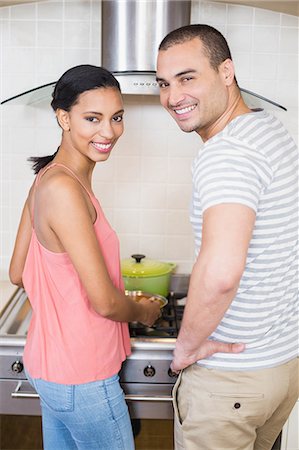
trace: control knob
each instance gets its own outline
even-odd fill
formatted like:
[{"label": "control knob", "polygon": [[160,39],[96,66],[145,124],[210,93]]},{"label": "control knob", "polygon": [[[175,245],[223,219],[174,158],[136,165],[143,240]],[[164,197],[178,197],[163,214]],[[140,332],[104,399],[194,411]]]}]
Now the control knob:
[{"label": "control knob", "polygon": [[17,360],[12,364],[11,368],[13,372],[17,373],[21,373],[23,370],[23,363],[21,361]]},{"label": "control knob", "polygon": [[149,365],[145,367],[143,372],[146,377],[152,377],[154,376],[156,372],[154,367],[149,364]]},{"label": "control knob", "polygon": [[172,377],[173,378],[178,376],[177,373],[174,372],[170,369],[172,368],[169,368],[168,373],[169,377]]}]

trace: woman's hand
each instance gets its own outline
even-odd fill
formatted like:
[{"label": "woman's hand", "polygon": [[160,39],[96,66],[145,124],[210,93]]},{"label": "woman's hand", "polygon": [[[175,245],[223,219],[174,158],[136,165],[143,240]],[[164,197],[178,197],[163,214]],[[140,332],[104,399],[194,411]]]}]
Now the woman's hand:
[{"label": "woman's hand", "polygon": [[152,298],[148,298],[144,297],[140,299],[138,303],[143,306],[144,312],[144,319],[140,321],[145,325],[150,326],[152,326],[154,323],[161,315],[160,305],[158,301],[157,301]]}]

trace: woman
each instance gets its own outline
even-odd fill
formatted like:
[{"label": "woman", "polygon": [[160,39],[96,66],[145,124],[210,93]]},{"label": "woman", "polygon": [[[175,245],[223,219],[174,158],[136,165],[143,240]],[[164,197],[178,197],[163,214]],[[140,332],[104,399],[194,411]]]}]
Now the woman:
[{"label": "woman", "polygon": [[127,408],[117,375],[123,361],[130,352],[130,342],[127,322],[136,320],[150,326],[159,317],[159,306],[154,302],[144,299],[138,304],[124,295],[120,267],[118,241],[92,191],[92,174],[96,163],[106,161],[123,131],[123,105],[119,84],[110,72],[102,68],[89,65],[81,65],[73,68],[64,73],[55,86],[52,103],[58,123],[62,130],[61,144],[54,156],[30,158],[37,175],[24,206],[10,267],[10,278],[13,283],[24,287],[32,305],[33,313],[24,353],[24,362],[28,378],[41,398],[44,448],[48,450],[95,449],[134,449],[134,442]]}]

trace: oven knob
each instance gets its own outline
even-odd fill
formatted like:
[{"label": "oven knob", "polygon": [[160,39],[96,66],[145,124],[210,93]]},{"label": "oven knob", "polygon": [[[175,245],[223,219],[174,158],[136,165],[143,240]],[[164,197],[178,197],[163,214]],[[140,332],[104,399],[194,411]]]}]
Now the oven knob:
[{"label": "oven knob", "polygon": [[170,369],[172,368],[169,368],[168,373],[169,377],[174,377],[172,378],[177,377],[177,373],[174,372]]},{"label": "oven knob", "polygon": [[145,367],[143,372],[146,377],[152,377],[154,376],[156,372],[154,368],[150,365],[149,365]]},{"label": "oven knob", "polygon": [[17,360],[17,361],[14,362],[11,367],[12,371],[16,373],[19,373],[23,371],[23,366],[22,362]]}]

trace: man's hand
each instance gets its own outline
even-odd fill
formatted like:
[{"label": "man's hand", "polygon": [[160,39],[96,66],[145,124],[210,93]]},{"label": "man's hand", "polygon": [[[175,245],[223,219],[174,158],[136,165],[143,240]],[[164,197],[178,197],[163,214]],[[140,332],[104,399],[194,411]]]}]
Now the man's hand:
[{"label": "man's hand", "polygon": [[194,354],[190,355],[186,355],[182,347],[178,343],[174,351],[174,358],[172,362],[170,367],[173,372],[178,373],[183,369],[189,366],[197,361],[208,357],[215,353],[221,352],[222,353],[239,353],[245,350],[245,344],[239,343],[223,343],[223,342],[208,340],[207,338],[197,350]]}]

